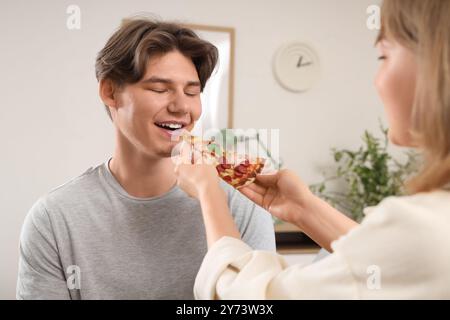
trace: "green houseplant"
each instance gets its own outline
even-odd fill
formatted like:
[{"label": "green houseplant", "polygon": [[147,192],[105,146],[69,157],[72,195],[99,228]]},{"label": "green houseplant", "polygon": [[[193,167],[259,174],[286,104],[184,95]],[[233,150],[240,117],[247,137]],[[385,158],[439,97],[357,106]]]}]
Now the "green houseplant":
[{"label": "green houseplant", "polygon": [[383,136],[381,140],[366,130],[362,138],[363,144],[358,150],[332,149],[332,154],[336,165],[334,169],[335,173],[327,177],[321,182],[310,186],[311,190],[318,196],[325,200],[355,220],[359,222],[364,218],[364,208],[376,205],[386,197],[402,195],[405,191],[403,187],[404,182],[416,167],[416,155],[411,151],[406,152],[406,161],[400,162],[388,153],[388,130],[380,126]]}]

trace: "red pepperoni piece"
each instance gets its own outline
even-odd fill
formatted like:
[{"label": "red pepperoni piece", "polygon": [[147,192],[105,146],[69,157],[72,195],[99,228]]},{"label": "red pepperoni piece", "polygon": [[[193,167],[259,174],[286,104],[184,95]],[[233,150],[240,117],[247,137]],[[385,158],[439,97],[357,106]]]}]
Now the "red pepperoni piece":
[{"label": "red pepperoni piece", "polygon": [[234,174],[236,177],[242,177],[243,175],[244,174],[238,171],[235,171]]},{"label": "red pepperoni piece", "polygon": [[236,171],[234,172],[238,172],[242,174],[248,173],[247,172],[247,168],[245,166],[241,165],[237,166],[234,170]]},{"label": "red pepperoni piece", "polygon": [[241,162],[240,166],[241,165],[245,167],[248,167],[250,164],[248,159],[244,160],[246,161]]},{"label": "red pepperoni piece", "polygon": [[226,176],[222,177],[223,180],[227,182],[231,182],[232,180],[233,179],[229,176]]},{"label": "red pepperoni piece", "polygon": [[223,165],[218,165],[217,164],[216,169],[220,174],[220,172],[224,172],[226,170],[221,166]]}]

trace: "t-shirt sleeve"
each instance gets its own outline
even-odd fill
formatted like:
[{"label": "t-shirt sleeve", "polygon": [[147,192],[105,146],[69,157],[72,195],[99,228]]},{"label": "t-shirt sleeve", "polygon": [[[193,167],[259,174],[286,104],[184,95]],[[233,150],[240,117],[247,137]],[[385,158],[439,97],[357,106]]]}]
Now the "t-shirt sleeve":
[{"label": "t-shirt sleeve", "polygon": [[71,299],[66,281],[63,268],[61,264],[55,239],[48,214],[41,199],[33,205],[28,213],[23,225],[20,238],[19,253],[19,268],[16,295],[17,299],[50,299],[54,300]]},{"label": "t-shirt sleeve", "polygon": [[274,226],[271,214],[251,201],[239,192],[235,190],[227,185],[230,209],[240,232],[242,240],[248,245],[255,250],[261,250],[276,251],[275,239]]}]

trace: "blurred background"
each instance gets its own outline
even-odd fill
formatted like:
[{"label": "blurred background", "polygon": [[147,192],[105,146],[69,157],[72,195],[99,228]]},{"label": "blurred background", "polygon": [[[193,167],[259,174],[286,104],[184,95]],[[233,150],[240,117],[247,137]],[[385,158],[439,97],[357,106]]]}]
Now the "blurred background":
[{"label": "blurred background", "polygon": [[[119,25],[122,18],[144,11],[165,20],[174,20],[184,23],[235,28],[233,111],[233,127],[242,129],[251,128],[280,129],[280,154],[285,166],[295,170],[309,185],[321,179],[322,168],[331,163],[330,148],[352,148],[360,144],[363,130],[378,131],[379,120],[386,123],[381,105],[372,82],[378,65],[376,50],[373,46],[377,31],[367,28],[367,7],[379,2],[375,0],[268,0],[264,1],[250,0],[164,0],[92,1],[76,0],[8,1],[2,0],[0,4],[0,38],[2,49],[0,55],[0,135],[1,139],[0,176],[0,299],[14,299],[17,271],[19,234],[25,215],[35,201],[50,190],[105,160],[111,155],[113,144],[113,129],[98,96],[94,68],[96,54]],[[274,55],[283,44],[296,41],[309,43],[313,46],[320,60],[321,70],[319,80],[310,90],[300,93],[288,91],[278,84],[273,72]],[[66,25],[69,15],[66,11],[71,4],[80,7],[80,29],[69,30]]]}]

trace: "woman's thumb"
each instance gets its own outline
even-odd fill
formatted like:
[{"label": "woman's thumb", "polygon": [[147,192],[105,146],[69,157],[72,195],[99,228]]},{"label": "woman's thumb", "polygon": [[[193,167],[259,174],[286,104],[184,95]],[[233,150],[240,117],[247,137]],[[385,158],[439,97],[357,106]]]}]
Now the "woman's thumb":
[{"label": "woman's thumb", "polygon": [[277,173],[271,174],[261,174],[256,176],[256,180],[263,186],[267,187],[272,186],[276,184],[278,179],[278,171]]}]

